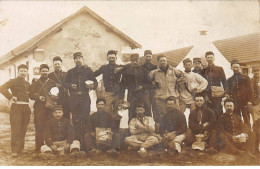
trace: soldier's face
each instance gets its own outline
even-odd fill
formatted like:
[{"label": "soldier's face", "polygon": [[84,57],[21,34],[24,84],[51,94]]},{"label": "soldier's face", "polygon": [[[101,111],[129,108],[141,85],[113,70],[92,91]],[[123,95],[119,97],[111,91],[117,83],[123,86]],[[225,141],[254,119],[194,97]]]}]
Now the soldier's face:
[{"label": "soldier's face", "polygon": [[193,67],[192,62],[189,62],[184,65],[185,71],[190,72],[192,68]]},{"label": "soldier's face", "polygon": [[54,61],[53,64],[54,70],[57,71],[61,70],[62,62],[58,60],[56,61]]},{"label": "soldier's face", "polygon": [[200,107],[199,108],[203,106],[204,102],[204,98],[202,97],[195,97],[195,103],[196,107]]},{"label": "soldier's face", "polygon": [[151,54],[146,54],[145,57],[146,62],[151,62],[152,56]]},{"label": "soldier's face", "polygon": [[42,68],[40,71],[42,77],[48,77],[49,71],[49,69],[47,68]]},{"label": "soldier's face", "polygon": [[226,111],[226,113],[227,113],[231,114],[229,113],[233,112],[234,108],[234,106],[233,102],[226,102],[224,106],[224,107]]},{"label": "soldier's face", "polygon": [[107,56],[107,60],[110,62],[115,62],[116,60],[116,55],[114,54],[110,54]]},{"label": "soldier's face", "polygon": [[177,108],[177,104],[176,104],[175,100],[168,100],[167,103],[167,109],[170,110],[174,110],[172,109]]},{"label": "soldier's face", "polygon": [[63,115],[63,111],[61,110],[55,110],[57,111],[53,112],[53,117],[58,120],[60,120],[61,119]]},{"label": "soldier's face", "polygon": [[144,116],[145,109],[142,107],[136,107],[136,113],[137,117],[141,117]]},{"label": "soldier's face", "polygon": [[99,101],[101,102],[97,103],[97,110],[99,111],[103,111],[105,107],[105,103],[103,101]]},{"label": "soldier's face", "polygon": [[138,65],[138,59],[131,59],[131,64],[133,67],[137,67]]},{"label": "soldier's face", "polygon": [[211,54],[206,56],[206,60],[210,66],[211,65],[213,64],[215,59],[214,55]]},{"label": "soldier's face", "polygon": [[231,66],[231,70],[232,69],[234,73],[238,73],[240,69],[240,65],[238,64],[234,64]]},{"label": "soldier's face", "polygon": [[193,62],[193,64],[194,68],[199,69],[203,68],[202,67],[202,64],[199,62]]},{"label": "soldier's face", "polygon": [[20,68],[18,71],[18,77],[25,78],[27,76],[28,70],[25,68]]},{"label": "soldier's face", "polygon": [[84,62],[83,57],[79,56],[78,56],[74,58],[74,63],[75,61],[76,66],[82,66]]},{"label": "soldier's face", "polygon": [[159,60],[159,66],[164,68],[165,67],[167,66],[167,58],[165,57],[161,57]]},{"label": "soldier's face", "polygon": [[260,70],[253,70],[252,72],[255,78],[256,77],[260,77]]}]

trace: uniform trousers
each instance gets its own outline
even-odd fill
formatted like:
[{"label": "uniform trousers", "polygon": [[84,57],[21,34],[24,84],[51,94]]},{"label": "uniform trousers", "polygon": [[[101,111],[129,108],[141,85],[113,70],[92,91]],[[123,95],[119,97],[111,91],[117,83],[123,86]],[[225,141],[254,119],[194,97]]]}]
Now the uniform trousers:
[{"label": "uniform trousers", "polygon": [[133,135],[125,138],[125,143],[129,145],[135,147],[140,148],[144,147],[143,148],[147,149],[153,146],[154,145],[158,144],[159,142],[158,138],[154,136],[149,136],[149,135],[142,137],[141,137],[138,135]]}]

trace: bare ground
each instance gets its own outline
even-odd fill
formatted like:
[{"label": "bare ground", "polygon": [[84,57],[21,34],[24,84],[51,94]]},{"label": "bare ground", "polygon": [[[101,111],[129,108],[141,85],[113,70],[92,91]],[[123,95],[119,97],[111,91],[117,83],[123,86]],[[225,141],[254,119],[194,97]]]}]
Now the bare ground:
[{"label": "bare ground", "polygon": [[34,151],[34,128],[33,119],[31,116],[31,121],[28,127],[25,143],[25,153],[20,155],[18,158],[11,158],[10,141],[10,129],[9,114],[4,113],[0,113],[0,165],[5,166],[159,166],[203,166],[208,165],[212,166],[219,165],[260,165],[259,159],[248,159],[248,157],[238,157],[233,155],[229,155],[223,152],[213,155],[209,155],[204,153],[192,150],[189,148],[184,148],[182,153],[176,156],[172,155],[164,155],[157,153],[155,156],[147,158],[140,158],[136,152],[129,152],[123,151],[118,158],[114,159],[104,154],[97,157],[89,157],[77,159],[73,159],[67,156],[63,157],[58,157],[54,159],[48,160],[42,160],[36,157]]}]

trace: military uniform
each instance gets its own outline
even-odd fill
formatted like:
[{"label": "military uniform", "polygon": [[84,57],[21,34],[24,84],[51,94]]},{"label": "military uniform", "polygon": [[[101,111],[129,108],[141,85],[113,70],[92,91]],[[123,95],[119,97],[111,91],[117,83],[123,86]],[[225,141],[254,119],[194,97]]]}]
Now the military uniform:
[{"label": "military uniform", "polygon": [[[23,151],[24,147],[24,139],[26,134],[28,123],[29,125],[31,111],[29,107],[29,88],[30,84],[23,78],[18,77],[10,80],[0,87],[0,93],[1,93],[9,100],[13,99],[11,98],[13,97],[17,97],[17,101],[14,101],[11,106],[10,111],[11,136],[11,149],[13,153],[17,153]],[[11,93],[7,90],[10,89]]]},{"label": "military uniform", "polygon": [[[77,66],[68,71],[66,76],[65,78],[65,82],[64,84],[67,89],[69,89],[70,97],[69,99],[70,103],[70,108],[72,115],[72,119],[75,137],[76,140],[81,141],[82,137],[84,133],[83,132],[84,127],[86,124],[87,118],[90,113],[90,109],[91,101],[89,94],[89,90],[86,86],[85,81],[89,80],[93,81],[94,85],[94,89],[96,89],[97,85],[97,81],[92,70],[88,67],[84,66],[77,67]],[[74,89],[72,88],[72,84],[76,84],[78,88]]]},{"label": "military uniform", "polygon": [[66,72],[60,71],[56,71],[52,72],[47,76],[54,81],[56,82],[54,83],[61,85],[61,87],[59,87],[59,96],[60,100],[58,102],[59,105],[62,105],[62,108],[64,113],[63,117],[68,118],[66,119],[70,119],[70,113],[69,98],[68,91],[65,87],[64,85],[64,81],[66,74]]},{"label": "military uniform", "polygon": [[238,74],[235,74],[227,80],[226,89],[226,94],[228,94],[234,101],[234,113],[240,116],[241,116],[240,113],[241,110],[244,121],[245,124],[250,125],[250,116],[247,108],[246,107],[246,106],[248,102],[252,102],[252,90],[249,77],[240,73],[236,73]]},{"label": "military uniform", "polygon": [[[124,71],[122,75],[121,85],[122,87],[121,98],[123,98],[124,94],[124,89],[128,89],[128,93],[127,100],[130,104],[129,118],[129,122],[135,115],[135,104],[141,101],[144,102],[145,106],[145,115],[147,116],[151,116],[151,108],[149,102],[149,88],[150,90],[152,84],[148,74],[147,70],[142,67],[138,66],[136,67],[128,66]],[[135,89],[139,86],[143,86],[141,90],[137,90]]]},{"label": "military uniform", "polygon": [[202,74],[204,78],[208,81],[208,85],[205,91],[205,93],[209,99],[211,101],[207,101],[207,107],[208,107],[213,110],[216,114],[216,119],[221,116],[222,113],[223,115],[222,104],[221,106],[222,97],[212,97],[211,85],[212,86],[221,86],[221,83],[224,88],[226,87],[226,77],[223,68],[215,65],[211,66],[213,67],[209,67],[209,66],[205,69],[203,70]]},{"label": "military uniform", "polygon": [[29,95],[31,100],[35,100],[35,102],[33,106],[34,110],[34,115],[35,133],[35,137],[36,151],[38,151],[39,152],[42,145],[44,145],[44,134],[45,122],[52,116],[51,111],[50,109],[45,106],[45,104],[46,100],[44,102],[40,101],[39,96],[43,96],[46,99],[48,93],[52,87],[56,87],[56,83],[52,80],[41,76],[39,79],[33,79],[32,83],[30,87],[30,91]]}]

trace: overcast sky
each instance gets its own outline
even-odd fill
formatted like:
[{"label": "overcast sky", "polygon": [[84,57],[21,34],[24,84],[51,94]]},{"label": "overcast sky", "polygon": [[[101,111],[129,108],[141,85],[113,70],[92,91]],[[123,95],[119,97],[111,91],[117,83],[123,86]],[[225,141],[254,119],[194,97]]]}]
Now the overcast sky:
[{"label": "overcast sky", "polygon": [[258,0],[250,1],[145,1],[141,2],[133,1],[87,1],[70,1],[62,2],[40,1],[36,2],[28,1],[17,2],[13,1],[0,1],[0,34],[0,56],[8,52],[46,29],[66,17],[78,11],[81,7],[86,6],[92,10],[123,32],[142,45],[144,49],[152,49],[155,53],[174,49],[184,47],[195,44],[199,36],[198,30],[208,30],[208,38],[212,41],[256,32],[260,31],[259,18],[259,5]]}]

